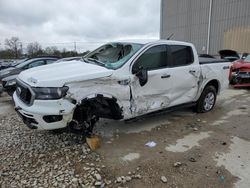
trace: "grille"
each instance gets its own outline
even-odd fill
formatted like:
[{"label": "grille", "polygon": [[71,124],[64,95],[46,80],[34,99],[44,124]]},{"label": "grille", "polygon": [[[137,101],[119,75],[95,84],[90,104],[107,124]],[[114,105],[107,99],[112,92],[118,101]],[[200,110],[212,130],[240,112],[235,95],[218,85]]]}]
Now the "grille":
[{"label": "grille", "polygon": [[23,84],[19,82],[17,82],[16,92],[18,97],[26,104],[31,104],[32,94],[30,91],[28,87]]},{"label": "grille", "polygon": [[240,80],[240,84],[250,84],[250,78],[243,78]]}]

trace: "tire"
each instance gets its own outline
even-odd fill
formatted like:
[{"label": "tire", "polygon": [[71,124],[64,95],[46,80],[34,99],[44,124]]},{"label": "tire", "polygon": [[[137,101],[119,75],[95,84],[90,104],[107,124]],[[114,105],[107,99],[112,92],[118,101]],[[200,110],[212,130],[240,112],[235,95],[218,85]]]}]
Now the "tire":
[{"label": "tire", "polygon": [[204,113],[208,112],[212,110],[216,102],[217,95],[216,88],[214,86],[210,85],[211,86],[206,86],[201,95],[198,101],[197,100],[196,111],[198,113]]}]

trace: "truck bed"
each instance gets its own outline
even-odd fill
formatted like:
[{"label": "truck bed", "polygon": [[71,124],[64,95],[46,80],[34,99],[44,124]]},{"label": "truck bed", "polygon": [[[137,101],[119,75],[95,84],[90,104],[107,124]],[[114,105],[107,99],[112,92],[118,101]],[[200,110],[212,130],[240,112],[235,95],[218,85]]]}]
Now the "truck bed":
[{"label": "truck bed", "polygon": [[209,58],[200,57],[199,60],[199,64],[203,65],[204,64],[209,64],[220,63],[224,63],[229,62],[223,59]]}]

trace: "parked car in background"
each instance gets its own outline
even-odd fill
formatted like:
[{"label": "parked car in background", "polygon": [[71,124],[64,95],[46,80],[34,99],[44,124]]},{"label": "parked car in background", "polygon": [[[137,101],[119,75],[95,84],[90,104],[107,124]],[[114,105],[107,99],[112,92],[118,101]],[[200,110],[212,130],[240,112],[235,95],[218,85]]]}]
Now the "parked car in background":
[{"label": "parked car in background", "polygon": [[218,52],[220,55],[221,59],[225,59],[232,62],[237,60],[240,59],[240,55],[238,54],[239,53],[233,50],[229,50],[225,49],[227,50],[221,50]]},{"label": "parked car in background", "polygon": [[3,90],[4,91],[5,91],[9,94],[13,94],[14,90],[15,92],[16,83],[15,79],[18,75],[20,73],[25,70],[36,67],[53,63],[58,60],[58,58],[52,57],[44,57],[40,58],[40,57],[38,58],[33,58],[23,62],[15,66],[16,67],[11,67],[4,70],[0,71],[0,84],[2,84]]},{"label": "parked car in background", "polygon": [[88,130],[89,133],[99,118],[105,118],[119,120],[127,120],[140,117],[155,112],[182,106],[194,106],[198,113],[203,113],[208,112],[213,109],[216,102],[216,98],[220,91],[228,86],[228,76],[231,63],[210,58],[205,58],[199,60],[197,52],[195,48],[192,44],[183,42],[166,40],[161,40],[150,42],[147,41],[143,42],[134,41],[109,43],[104,45],[85,56],[82,61],[74,61],[39,67],[22,72],[17,79],[17,89],[13,96],[15,104],[15,109],[29,128],[34,129],[52,130],[67,127],[67,126],[76,131]]},{"label": "parked car in background", "polygon": [[249,55],[243,59],[238,60],[234,62],[230,69],[230,73],[229,78],[230,84],[234,86],[235,87],[250,87],[250,55]]},{"label": "parked car in background", "polygon": [[24,58],[26,59],[22,59],[9,62],[4,62],[0,63],[0,71],[6,69],[10,67],[14,67],[20,63],[21,63],[27,60],[29,58]]},{"label": "parked car in background", "polygon": [[[12,96],[14,92],[16,89],[16,79],[18,75],[12,75],[7,77],[6,77],[2,79],[2,83],[3,87],[2,88],[2,92],[4,91],[8,93],[8,94]],[[75,60],[79,60],[83,58],[81,57],[66,57],[68,58],[63,58],[56,61],[54,63],[66,62]]]},{"label": "parked car in background", "polygon": [[84,57],[69,57],[65,58],[62,58],[56,61],[55,63],[64,62],[76,60],[80,60]]},{"label": "parked car in background", "polygon": [[12,96],[16,89],[16,79],[18,75],[11,75],[13,76],[9,76],[2,79],[2,92],[6,92],[11,96]]}]

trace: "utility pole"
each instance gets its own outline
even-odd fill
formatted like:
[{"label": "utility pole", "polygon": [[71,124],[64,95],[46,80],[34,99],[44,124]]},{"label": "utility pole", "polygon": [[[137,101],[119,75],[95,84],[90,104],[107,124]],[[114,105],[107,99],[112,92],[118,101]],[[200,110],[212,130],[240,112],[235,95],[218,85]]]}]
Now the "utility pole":
[{"label": "utility pole", "polygon": [[211,28],[211,22],[212,12],[213,0],[210,0],[209,14],[208,17],[209,15],[208,20],[208,27],[207,42],[207,48],[206,51],[207,49],[207,54],[209,54],[210,50],[210,42]]},{"label": "utility pole", "polygon": [[21,54],[22,56],[23,50],[23,46],[21,42],[20,44]]},{"label": "utility pole", "polygon": [[76,53],[76,42],[74,42],[74,50]]}]

